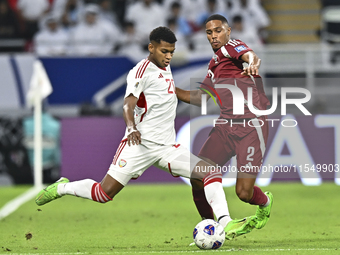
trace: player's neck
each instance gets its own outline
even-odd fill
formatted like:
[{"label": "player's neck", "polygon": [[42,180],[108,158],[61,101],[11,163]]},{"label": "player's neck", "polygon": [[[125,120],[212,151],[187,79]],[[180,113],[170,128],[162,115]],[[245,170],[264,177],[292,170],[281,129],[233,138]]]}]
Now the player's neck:
[{"label": "player's neck", "polygon": [[162,69],[164,69],[164,67],[159,66],[157,62],[149,55],[148,58],[148,60],[159,68]]}]

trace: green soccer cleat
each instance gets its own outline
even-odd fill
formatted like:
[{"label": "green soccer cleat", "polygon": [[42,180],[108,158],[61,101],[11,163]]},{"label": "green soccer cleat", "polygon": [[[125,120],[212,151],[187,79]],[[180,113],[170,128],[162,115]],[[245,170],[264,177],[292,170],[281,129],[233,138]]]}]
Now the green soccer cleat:
[{"label": "green soccer cleat", "polygon": [[268,221],[269,219],[272,206],[273,202],[273,197],[272,193],[267,191],[267,192],[264,193],[269,197],[270,201],[269,205],[265,207],[260,206],[259,205],[255,214],[257,217],[257,222],[255,226],[255,228],[260,229],[264,227]]},{"label": "green soccer cleat", "polygon": [[62,196],[57,193],[57,188],[59,184],[64,183],[68,183],[69,181],[67,178],[63,177],[61,177],[58,181],[50,185],[44,189],[40,191],[35,200],[36,204],[40,206],[45,204],[51,201],[61,197]]},{"label": "green soccer cleat", "polygon": [[257,221],[257,217],[255,216],[251,216],[241,219],[236,219],[229,222],[225,228],[225,232],[226,234],[225,236],[227,240],[232,240],[232,239],[241,235],[246,234],[252,231],[255,227]]}]

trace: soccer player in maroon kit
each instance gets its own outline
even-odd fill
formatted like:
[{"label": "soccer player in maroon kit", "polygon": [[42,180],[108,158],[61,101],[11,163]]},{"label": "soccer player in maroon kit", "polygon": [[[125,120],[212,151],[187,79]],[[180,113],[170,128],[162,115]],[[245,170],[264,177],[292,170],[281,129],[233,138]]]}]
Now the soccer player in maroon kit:
[{"label": "soccer player in maroon kit", "polygon": [[[212,129],[208,138],[197,156],[214,165],[224,166],[233,156],[237,155],[237,169],[236,194],[243,201],[253,205],[259,205],[256,212],[257,220],[255,228],[259,229],[265,226],[269,218],[274,196],[269,192],[264,192],[254,184],[262,162],[268,135],[268,123],[265,116],[257,116],[248,109],[248,88],[252,87],[252,105],[259,110],[265,110],[269,102],[264,92],[261,78],[258,73],[261,61],[255,53],[243,42],[239,40],[230,40],[231,29],[226,18],[215,13],[206,20],[206,34],[215,54],[210,61],[208,73],[200,87],[201,89],[188,91],[176,88],[177,98],[184,102],[200,106],[202,95],[206,89],[222,100],[217,100],[220,107],[219,123]],[[203,182],[192,180],[193,195],[196,206],[202,218],[214,218],[213,213],[204,196]],[[216,84],[225,84],[237,86],[244,94],[244,115],[233,115],[233,96],[230,90],[225,88],[218,88],[214,89]],[[248,64],[243,67],[244,62]]]}]

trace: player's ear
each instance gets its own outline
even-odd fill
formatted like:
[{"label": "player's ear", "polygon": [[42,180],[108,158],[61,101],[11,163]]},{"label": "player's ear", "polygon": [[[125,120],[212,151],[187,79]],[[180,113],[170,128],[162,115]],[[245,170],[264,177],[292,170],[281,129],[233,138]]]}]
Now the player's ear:
[{"label": "player's ear", "polygon": [[231,32],[231,27],[229,25],[227,28],[227,35],[229,36]]},{"label": "player's ear", "polygon": [[155,46],[151,43],[148,44],[148,49],[151,54],[155,53],[154,52]]}]

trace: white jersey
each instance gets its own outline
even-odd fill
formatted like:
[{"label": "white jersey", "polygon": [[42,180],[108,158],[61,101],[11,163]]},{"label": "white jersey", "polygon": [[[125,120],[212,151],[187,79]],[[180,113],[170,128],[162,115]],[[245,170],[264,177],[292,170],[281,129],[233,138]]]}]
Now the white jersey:
[{"label": "white jersey", "polygon": [[[170,66],[163,68],[158,67],[147,59],[144,59],[137,64],[129,73],[127,77],[127,86],[125,98],[132,94],[138,99],[134,117],[137,128],[141,134],[141,138],[158,144],[171,145],[176,143],[176,137],[174,125],[174,120],[176,116],[177,100],[173,78]],[[124,136],[127,137],[127,129]]]}]

